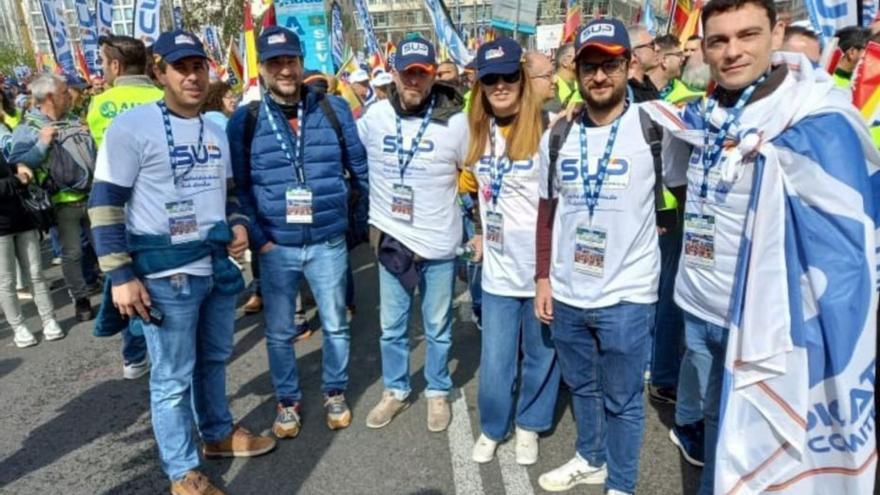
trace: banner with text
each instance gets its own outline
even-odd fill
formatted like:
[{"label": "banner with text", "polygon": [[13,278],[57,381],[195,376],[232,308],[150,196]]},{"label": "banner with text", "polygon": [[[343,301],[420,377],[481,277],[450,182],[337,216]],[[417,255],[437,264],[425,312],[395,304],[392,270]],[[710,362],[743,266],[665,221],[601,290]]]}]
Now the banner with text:
[{"label": "banner with text", "polygon": [[70,47],[69,35],[64,18],[63,0],[41,0],[40,4],[55,61],[65,74],[77,74],[73,53]]},{"label": "banner with text", "polygon": [[342,10],[338,2],[334,0],[331,6],[331,44],[334,70],[338,69],[344,62],[344,48],[345,44],[344,35],[344,31],[342,15]]},{"label": "banner with text", "polygon": [[364,0],[354,0],[354,4],[363,29],[366,47],[369,54],[379,53],[379,46],[373,27],[371,18]]},{"label": "banner with text", "polygon": [[276,0],[274,5],[278,25],[288,28],[299,36],[304,50],[304,67],[309,70],[316,70],[326,73],[334,73],[331,51],[331,46],[323,0]]},{"label": "banner with text", "polygon": [[96,27],[96,32],[99,37],[113,34],[112,23],[112,14],[113,0],[97,0],[96,7],[95,21]]},{"label": "banner with text", "polygon": [[858,0],[805,0],[804,3],[808,14],[814,29],[821,37],[823,46],[833,37],[836,31],[844,27],[856,25],[858,21],[859,13]]},{"label": "banner with text", "polygon": [[88,4],[86,0],[76,0],[75,9],[80,29],[80,37],[82,49],[88,70],[89,74],[97,74],[100,68],[98,62],[98,46],[97,42],[96,17],[90,12]]},{"label": "banner with text", "polygon": [[469,50],[456,29],[451,20],[448,12],[442,0],[425,0],[426,8],[431,17],[435,32],[438,44],[444,47],[450,58],[458,65],[463,67],[469,63],[473,58],[473,53]]},{"label": "banner with text", "polygon": [[135,0],[133,11],[133,36],[138,39],[142,40],[146,46],[151,46],[159,36],[160,32],[160,16],[161,0]]}]

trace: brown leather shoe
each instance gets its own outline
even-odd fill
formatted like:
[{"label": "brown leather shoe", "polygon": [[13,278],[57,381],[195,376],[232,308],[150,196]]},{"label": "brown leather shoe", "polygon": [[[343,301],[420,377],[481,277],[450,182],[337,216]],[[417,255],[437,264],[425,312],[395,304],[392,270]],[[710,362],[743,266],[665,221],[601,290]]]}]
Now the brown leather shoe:
[{"label": "brown leather shoe", "polygon": [[172,495],[225,495],[222,491],[215,487],[204,474],[198,471],[188,471],[183,479],[172,482],[171,487],[171,491]]},{"label": "brown leather shoe", "polygon": [[247,314],[251,314],[258,313],[262,311],[263,305],[262,297],[254,293],[247,301],[243,307],[244,312]]},{"label": "brown leather shoe", "polygon": [[265,454],[275,449],[276,443],[273,438],[266,436],[256,436],[243,427],[236,425],[230,435],[226,438],[220,441],[212,443],[206,443],[203,448],[203,453],[205,458],[248,457],[254,457]]}]

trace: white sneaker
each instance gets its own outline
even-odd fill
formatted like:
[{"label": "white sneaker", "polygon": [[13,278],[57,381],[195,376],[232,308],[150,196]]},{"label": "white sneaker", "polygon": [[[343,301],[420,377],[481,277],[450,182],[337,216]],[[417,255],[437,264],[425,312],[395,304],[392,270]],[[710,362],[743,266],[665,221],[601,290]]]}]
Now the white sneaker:
[{"label": "white sneaker", "polygon": [[22,324],[14,328],[14,342],[16,346],[20,348],[24,348],[32,346],[37,345],[38,342],[32,333],[28,329],[25,325]]},{"label": "white sneaker", "polygon": [[544,490],[554,492],[559,492],[568,490],[579,484],[603,484],[607,477],[607,470],[605,465],[598,467],[592,466],[577,454],[574,458],[562,466],[556,469],[543,474],[538,479],[539,484]]},{"label": "white sneaker", "polygon": [[137,379],[150,372],[150,361],[148,356],[141,361],[132,363],[125,362],[123,368],[123,375],[125,379],[132,380]]},{"label": "white sneaker", "polygon": [[606,495],[632,495],[630,493],[614,489],[609,489],[611,490],[606,491]]},{"label": "white sneaker", "polygon": [[491,462],[494,458],[498,443],[488,438],[485,434],[481,434],[473,447],[472,456],[473,461],[481,464]]},{"label": "white sneaker", "polygon": [[57,322],[53,319],[44,325],[43,331],[43,335],[47,341],[53,341],[62,339],[65,337],[65,333],[62,330]]},{"label": "white sneaker", "polygon": [[526,430],[516,427],[515,432],[515,455],[517,464],[522,465],[532,465],[537,462],[538,454],[538,433]]}]

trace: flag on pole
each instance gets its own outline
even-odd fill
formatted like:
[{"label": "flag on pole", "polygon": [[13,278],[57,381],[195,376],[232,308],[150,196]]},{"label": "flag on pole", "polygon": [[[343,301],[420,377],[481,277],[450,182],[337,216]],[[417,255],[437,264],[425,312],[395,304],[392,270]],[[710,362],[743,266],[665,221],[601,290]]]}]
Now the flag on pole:
[{"label": "flag on pole", "polygon": [[250,1],[245,0],[244,19],[245,60],[244,92],[248,91],[248,89],[258,86],[258,66],[256,46],[256,39],[254,29],[253,17],[251,12]]},{"label": "flag on pole", "polygon": [[386,70],[391,71],[394,65],[394,59],[396,56],[396,45],[391,41],[387,41],[385,47],[385,52]]},{"label": "flag on pole", "polygon": [[98,56],[97,52],[98,48],[97,41],[98,37],[96,29],[96,18],[90,11],[86,0],[76,0],[75,5],[76,16],[78,20],[82,53],[84,57],[86,70],[88,74],[93,74],[97,73],[97,62]]},{"label": "flag on pole", "polygon": [[424,0],[426,8],[431,18],[437,40],[437,44],[446,52],[445,59],[454,61],[458,66],[465,66],[474,58],[474,54],[470,52],[455,27],[450,18],[449,13],[441,0]]},{"label": "flag on pole", "polygon": [[91,77],[91,72],[89,69],[87,61],[85,56],[83,52],[81,44],[76,44],[74,48],[76,59],[78,71],[84,79],[89,80]]},{"label": "flag on pole", "polygon": [[563,43],[567,43],[572,42],[581,22],[582,15],[581,0],[567,0],[567,6],[566,15],[563,32]]},{"label": "flag on pole", "polygon": [[331,6],[331,28],[330,32],[331,40],[331,52],[333,60],[334,71],[344,64],[344,48],[345,44],[344,33],[344,29],[342,15],[342,9],[337,1],[333,0]]},{"label": "flag on pole", "polygon": [[366,47],[368,54],[379,53],[379,47],[370,15],[364,0],[354,0],[354,5],[363,29]]},{"label": "flag on pole", "polygon": [[701,24],[700,20],[702,8],[702,0],[696,0],[696,3],[694,4],[687,21],[678,35],[682,47],[690,37],[694,35],[701,35]]},{"label": "flag on pole", "polygon": [[337,83],[337,90],[339,94],[349,105],[355,118],[360,117],[362,110],[362,103],[352,89],[348,80],[348,75],[359,69],[355,55],[351,53],[336,75]]},{"label": "flag on pole", "polygon": [[263,29],[277,25],[277,21],[275,9],[274,0],[264,0],[264,5],[266,8],[263,14],[261,23]]},{"label": "flag on pole", "polygon": [[50,44],[57,66],[63,73],[70,74],[77,74],[75,61],[71,48],[68,31],[64,17],[63,0],[41,0],[40,5],[47,32],[50,40]]},{"label": "flag on pole", "polygon": [[692,0],[672,0],[672,8],[670,13],[669,26],[669,33],[675,35],[680,39],[684,38],[681,35],[692,16],[693,4]]},{"label": "flag on pole", "polygon": [[867,124],[871,126],[880,121],[880,43],[874,42],[869,42],[864,51],[853,77],[853,103],[860,111]]},{"label": "flag on pole", "polygon": [[233,89],[235,92],[239,93],[243,91],[244,70],[239,50],[234,38],[231,38],[229,44],[227,52],[227,71],[226,69],[227,82]]},{"label": "flag on pole", "polygon": [[151,46],[159,36],[160,32],[160,20],[161,0],[135,0],[133,11],[133,28],[134,38],[142,40],[147,47]]},{"label": "flag on pole", "polygon": [[804,5],[813,26],[813,31],[819,34],[821,40],[823,45],[827,44],[837,31],[844,27],[857,25],[859,15],[856,0],[849,0],[841,2],[834,0],[804,0]]},{"label": "flag on pole", "polygon": [[105,36],[113,34],[112,25],[112,14],[113,0],[97,0],[95,20],[97,36]]}]

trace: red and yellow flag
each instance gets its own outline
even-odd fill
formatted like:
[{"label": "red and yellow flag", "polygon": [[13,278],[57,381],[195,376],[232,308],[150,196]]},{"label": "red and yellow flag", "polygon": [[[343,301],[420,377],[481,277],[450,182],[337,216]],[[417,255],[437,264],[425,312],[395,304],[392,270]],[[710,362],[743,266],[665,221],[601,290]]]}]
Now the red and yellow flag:
[{"label": "red and yellow flag", "polygon": [[582,12],[580,0],[568,0],[567,5],[566,17],[563,32],[563,43],[572,42],[577,31],[581,24]]},{"label": "red and yellow flag", "polygon": [[348,75],[359,69],[354,54],[350,54],[346,61],[341,67],[336,75],[337,83],[337,92],[349,105],[355,118],[358,118],[362,112],[362,103],[352,89],[348,80]]},{"label": "red and yellow flag", "polygon": [[243,92],[244,73],[244,69],[237,45],[233,37],[230,41],[227,53],[227,83],[232,87],[235,92]]},{"label": "red and yellow flag", "polygon": [[869,42],[864,51],[853,77],[853,103],[860,111],[868,125],[872,125],[875,121],[880,120],[880,43],[874,42]]},{"label": "red and yellow flag", "polygon": [[245,59],[245,80],[244,89],[246,92],[249,88],[258,86],[258,68],[255,33],[253,19],[250,2],[249,0],[245,0],[244,19]]},{"label": "red and yellow flag", "polygon": [[691,11],[684,25],[678,35],[678,37],[683,47],[689,38],[694,35],[701,35],[701,24],[700,20],[702,8],[702,0],[697,0]]},{"label": "red and yellow flag", "polygon": [[[695,10],[692,0],[671,0],[670,5],[669,32],[686,41],[686,38],[683,38],[682,33],[691,18],[692,11]],[[697,24],[699,24],[699,16],[697,16]]]},{"label": "red and yellow flag", "polygon": [[82,48],[80,44],[75,44],[75,52],[77,69],[80,71],[85,80],[90,80],[91,76]]}]

